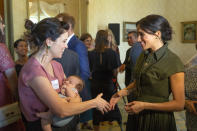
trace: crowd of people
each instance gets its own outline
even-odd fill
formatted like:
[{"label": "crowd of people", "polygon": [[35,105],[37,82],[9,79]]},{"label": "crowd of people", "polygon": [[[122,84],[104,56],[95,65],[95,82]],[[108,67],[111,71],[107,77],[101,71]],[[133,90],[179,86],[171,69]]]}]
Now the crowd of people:
[{"label": "crowd of people", "polygon": [[[78,131],[82,122],[81,128],[99,131],[101,122],[108,121],[110,125],[112,121],[117,121],[120,126],[122,125],[122,117],[117,103],[123,96],[128,96],[128,102],[124,108],[128,115],[126,126],[126,131],[176,131],[177,129],[173,112],[182,110],[186,107],[187,123],[188,131],[196,130],[196,124],[190,120],[197,112],[195,108],[197,104],[196,99],[195,84],[191,84],[191,80],[195,81],[195,76],[190,72],[196,72],[196,67],[185,70],[183,64],[178,56],[168,49],[168,43],[172,38],[172,29],[168,21],[163,16],[157,15],[149,15],[141,19],[136,23],[137,31],[128,32],[128,43],[131,47],[127,50],[125,61],[121,65],[120,56],[120,51],[116,43],[113,33],[110,29],[104,29],[97,32],[95,40],[89,33],[83,33],[79,40],[74,32],[75,22],[74,17],[62,12],[55,17],[50,18],[46,18],[35,24],[30,20],[26,20],[25,25],[26,31],[23,37],[15,41],[13,45],[19,59],[14,62],[5,44],[4,25],[2,17],[0,17],[0,58],[0,108],[18,100],[22,118],[4,127],[0,128],[0,131],[10,131],[14,130],[21,131]],[[117,85],[117,74],[125,71],[125,82],[126,88],[118,90]],[[33,51],[28,51],[28,47],[34,47]],[[174,99],[169,100],[170,93]],[[186,78],[183,77],[186,71]],[[184,91],[186,91],[186,101]]]}]

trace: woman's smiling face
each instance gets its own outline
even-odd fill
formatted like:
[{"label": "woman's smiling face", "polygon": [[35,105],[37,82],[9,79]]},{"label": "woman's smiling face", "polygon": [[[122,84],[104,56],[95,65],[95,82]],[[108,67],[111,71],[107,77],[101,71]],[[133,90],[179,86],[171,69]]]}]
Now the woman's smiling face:
[{"label": "woman's smiling face", "polygon": [[147,33],[143,30],[140,28],[138,28],[138,41],[142,43],[141,44],[144,50],[146,50],[150,48],[154,48],[152,47],[155,40],[155,35]]}]

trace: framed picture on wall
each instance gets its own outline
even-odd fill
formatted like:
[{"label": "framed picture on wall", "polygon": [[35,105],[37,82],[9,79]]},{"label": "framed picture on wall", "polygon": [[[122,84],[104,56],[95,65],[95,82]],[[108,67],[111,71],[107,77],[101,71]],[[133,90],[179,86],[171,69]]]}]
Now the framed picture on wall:
[{"label": "framed picture on wall", "polygon": [[182,30],[182,42],[185,43],[197,43],[197,21],[191,21],[189,22],[181,22]]},{"label": "framed picture on wall", "polygon": [[126,42],[127,42],[127,38],[128,32],[132,31],[136,31],[137,30],[136,27],[136,22],[123,22],[123,41]]}]

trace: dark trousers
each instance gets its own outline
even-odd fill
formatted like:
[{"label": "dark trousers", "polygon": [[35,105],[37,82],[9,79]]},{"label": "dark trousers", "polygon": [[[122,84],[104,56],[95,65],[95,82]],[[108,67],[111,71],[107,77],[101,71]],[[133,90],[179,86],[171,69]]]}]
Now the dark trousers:
[{"label": "dark trousers", "polygon": [[[63,127],[56,127],[52,126],[52,130],[55,131],[77,131],[77,125],[79,122],[79,115],[77,115],[72,119],[74,120],[71,120],[68,124]],[[26,131],[43,131],[41,125],[41,120],[36,120],[38,121],[28,122],[30,121],[26,122],[25,127],[26,127]]]}]

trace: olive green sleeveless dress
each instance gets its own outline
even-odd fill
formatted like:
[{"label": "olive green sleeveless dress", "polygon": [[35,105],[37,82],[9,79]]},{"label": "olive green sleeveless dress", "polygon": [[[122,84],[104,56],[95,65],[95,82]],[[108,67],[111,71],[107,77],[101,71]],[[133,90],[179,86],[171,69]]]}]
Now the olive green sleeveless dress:
[{"label": "olive green sleeveless dress", "polygon": [[[137,62],[135,69],[135,74],[137,90],[135,94],[136,94],[136,101],[141,101],[155,103],[160,103],[169,101],[169,96],[171,92],[170,81],[170,76],[176,73],[180,72],[184,72],[184,67],[182,63],[178,57],[168,49],[167,44],[166,44],[153,53],[147,52],[149,51],[144,51],[140,56]],[[150,110],[145,110],[137,114],[128,116],[127,129],[127,131],[176,131],[176,125],[173,112],[158,111]]]}]

